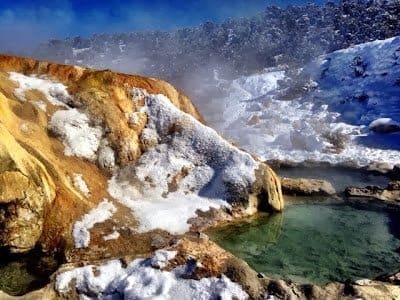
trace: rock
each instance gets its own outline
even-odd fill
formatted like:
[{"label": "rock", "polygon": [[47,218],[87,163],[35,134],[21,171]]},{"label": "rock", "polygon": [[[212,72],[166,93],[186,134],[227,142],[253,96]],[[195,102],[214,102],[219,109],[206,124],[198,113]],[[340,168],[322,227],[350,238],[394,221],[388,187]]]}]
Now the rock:
[{"label": "rock", "polygon": [[400,189],[400,181],[393,181],[389,183],[387,187],[387,190],[390,191],[399,191]]},{"label": "rock", "polygon": [[380,276],[379,279],[381,281],[387,282],[398,285],[400,284],[400,272],[397,272],[397,273],[389,275]]},{"label": "rock", "polygon": [[261,283],[259,279],[258,273],[251,269],[247,263],[240,259],[235,257],[233,257],[226,260],[222,270],[223,273],[233,281],[241,284],[241,285],[250,296],[253,299],[259,299],[263,294],[265,290]]},{"label": "rock", "polygon": [[385,189],[380,188],[375,186],[368,186],[361,188],[353,187],[349,187],[345,189],[345,195],[351,199],[351,201],[364,202],[367,200],[376,202],[392,207],[400,207],[400,181],[391,181]]},{"label": "rock", "polygon": [[0,245],[7,247],[13,252],[22,252],[27,251],[33,248],[41,235],[43,227],[45,212],[53,201],[55,197],[55,187],[53,182],[45,167],[35,158],[31,155],[23,148],[19,144],[0,122],[0,229]]},{"label": "rock", "polygon": [[292,178],[282,177],[281,180],[282,190],[283,194],[287,195],[298,196],[328,196],[336,194],[336,192],[332,184],[324,180],[312,179],[308,179],[302,178],[296,179]]},{"label": "rock", "polygon": [[377,162],[370,163],[370,164],[364,168],[366,171],[375,173],[380,174],[387,174],[391,172],[392,167],[387,163]]},{"label": "rock", "polygon": [[394,166],[393,169],[388,172],[388,176],[393,180],[400,180],[400,164],[398,164]]},{"label": "rock", "polygon": [[400,123],[399,123],[395,121],[390,118],[380,118],[370,123],[369,128],[373,131],[379,133],[391,133],[400,131]]},{"label": "rock", "polygon": [[52,300],[60,298],[58,297],[56,292],[52,287],[50,284],[49,285],[43,288],[29,293],[22,296],[12,296],[7,294],[2,291],[0,291],[0,299],[5,300],[39,300],[37,299],[44,300]]},{"label": "rock", "polygon": [[371,280],[368,284],[362,285],[355,285],[351,287],[354,289],[353,293],[355,298],[368,299],[398,299],[400,295],[400,288],[398,285],[394,285],[378,281]]},{"label": "rock", "polygon": [[155,234],[152,238],[151,245],[153,248],[158,249],[162,248],[167,246],[169,241],[164,237],[159,234]]},{"label": "rock", "polygon": [[[253,206],[256,205],[258,210],[267,210],[271,209],[277,211],[282,211],[284,208],[284,201],[282,193],[281,184],[279,177],[276,174],[269,166],[263,163],[260,163],[260,168],[256,172],[256,181],[253,187],[253,197],[256,196],[259,201],[253,202]],[[250,204],[250,210],[251,208],[251,202]]]}]

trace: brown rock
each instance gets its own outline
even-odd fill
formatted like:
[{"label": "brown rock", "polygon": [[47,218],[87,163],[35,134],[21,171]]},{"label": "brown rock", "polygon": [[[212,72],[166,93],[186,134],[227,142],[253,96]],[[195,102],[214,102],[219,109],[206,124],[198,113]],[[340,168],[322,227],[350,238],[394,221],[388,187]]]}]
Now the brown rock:
[{"label": "brown rock", "polygon": [[296,196],[328,196],[336,194],[336,192],[332,184],[324,180],[312,179],[308,179],[302,178],[296,179],[292,178],[282,177],[281,180],[282,190],[283,194],[287,195]]}]

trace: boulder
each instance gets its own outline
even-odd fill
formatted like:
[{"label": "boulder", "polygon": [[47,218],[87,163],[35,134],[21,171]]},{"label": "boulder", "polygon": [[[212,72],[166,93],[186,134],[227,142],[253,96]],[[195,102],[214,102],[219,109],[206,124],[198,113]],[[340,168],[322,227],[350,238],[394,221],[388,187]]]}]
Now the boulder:
[{"label": "boulder", "polygon": [[399,123],[395,121],[390,118],[381,118],[372,122],[369,126],[370,129],[375,132],[380,133],[388,133],[399,132],[400,130],[400,123]]},{"label": "boulder", "polygon": [[315,179],[297,178],[292,178],[282,177],[281,180],[282,190],[283,194],[287,195],[296,196],[328,196],[336,194],[335,188],[328,181]]}]

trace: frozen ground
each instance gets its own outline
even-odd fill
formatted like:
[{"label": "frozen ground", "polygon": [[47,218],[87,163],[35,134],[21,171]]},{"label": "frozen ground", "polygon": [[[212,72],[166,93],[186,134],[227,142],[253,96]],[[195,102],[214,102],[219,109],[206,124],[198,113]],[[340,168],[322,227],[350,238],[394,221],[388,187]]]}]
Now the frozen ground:
[{"label": "frozen ground", "polygon": [[[226,137],[233,140],[246,149],[261,156],[264,160],[275,159],[294,161],[314,160],[334,163],[353,162],[361,166],[374,162],[400,163],[400,132],[380,133],[368,126],[374,121],[380,119],[377,123],[399,124],[400,118],[400,36],[389,40],[371,42],[322,56],[299,71],[297,75],[289,77],[281,69],[269,70],[263,73],[237,79],[230,83],[227,89],[230,95],[215,102],[223,102],[223,123],[218,122],[219,128]],[[300,81],[302,91],[292,92]],[[279,84],[282,81],[290,84]]]}]

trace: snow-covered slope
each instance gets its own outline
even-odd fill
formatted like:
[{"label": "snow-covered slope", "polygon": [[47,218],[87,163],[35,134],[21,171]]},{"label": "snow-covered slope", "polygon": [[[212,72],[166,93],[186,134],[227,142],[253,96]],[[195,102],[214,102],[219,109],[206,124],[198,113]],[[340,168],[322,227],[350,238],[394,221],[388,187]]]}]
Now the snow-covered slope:
[{"label": "snow-covered slope", "polygon": [[[217,122],[223,134],[237,142],[242,146],[266,159],[278,159],[294,161],[315,160],[335,163],[354,162],[360,165],[366,165],[372,162],[386,162],[393,165],[400,161],[400,133],[396,132],[396,125],[400,120],[400,37],[363,44],[322,56],[302,69],[294,76],[289,77],[284,71],[277,69],[235,80],[229,84],[229,96],[218,101],[225,103],[224,122]],[[385,119],[380,118],[387,118],[385,122],[391,124],[391,133],[378,133],[386,130],[378,130],[368,126],[376,119],[383,121],[374,124],[381,124]],[[297,93],[289,93],[297,88]]]},{"label": "snow-covered slope", "polygon": [[[118,172],[109,182],[109,193],[125,205],[132,209],[134,214],[140,221],[139,230],[144,232],[155,229],[163,229],[172,233],[183,233],[189,230],[190,226],[185,220],[196,217],[196,210],[206,211],[211,207],[230,207],[230,201],[242,193],[249,193],[251,188],[255,181],[255,170],[261,166],[247,153],[239,150],[218,136],[214,130],[202,124],[189,115],[182,112],[177,108],[164,95],[151,95],[142,90],[145,100],[145,105],[141,110],[147,113],[148,123],[141,138],[144,144],[152,146],[134,163],[129,165]],[[137,88],[132,94],[137,94]]]}]

